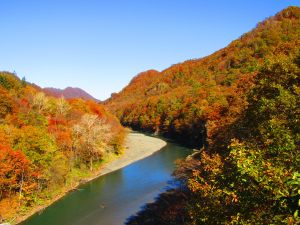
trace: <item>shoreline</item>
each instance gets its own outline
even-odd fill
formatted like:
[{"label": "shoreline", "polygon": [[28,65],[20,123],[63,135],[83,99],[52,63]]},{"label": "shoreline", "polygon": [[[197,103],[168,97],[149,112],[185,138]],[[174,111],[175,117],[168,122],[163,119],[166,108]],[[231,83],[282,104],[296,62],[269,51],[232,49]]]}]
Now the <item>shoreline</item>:
[{"label": "shoreline", "polygon": [[102,167],[98,177],[104,175],[122,168],[135,162],[145,158],[151,155],[160,150],[167,145],[167,142],[163,140],[156,137],[147,136],[147,135],[140,133],[130,132],[127,136],[126,140],[125,141],[125,148],[124,154],[112,161],[106,164]]},{"label": "shoreline", "polygon": [[33,207],[31,211],[24,215],[12,221],[12,224],[19,224],[23,222],[35,214],[41,212],[54,203],[59,200],[70,192],[76,191],[79,186],[87,183],[102,176],[117,170],[125,167],[135,162],[143,159],[151,155],[160,150],[167,145],[167,142],[161,139],[155,137],[151,137],[141,133],[133,132],[128,133],[124,143],[125,149],[124,153],[121,155],[106,163],[102,166],[91,176],[78,182],[76,185],[68,187],[62,187],[63,191],[48,202],[43,205]]}]

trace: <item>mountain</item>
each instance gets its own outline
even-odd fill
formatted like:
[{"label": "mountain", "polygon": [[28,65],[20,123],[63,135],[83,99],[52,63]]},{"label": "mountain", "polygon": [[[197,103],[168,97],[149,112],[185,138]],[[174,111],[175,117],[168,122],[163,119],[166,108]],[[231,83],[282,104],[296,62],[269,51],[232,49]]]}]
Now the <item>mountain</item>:
[{"label": "mountain", "polygon": [[43,91],[49,95],[56,97],[60,97],[62,96],[66,98],[66,99],[79,98],[86,100],[93,100],[98,102],[100,101],[96,99],[85,91],[79,88],[69,87],[62,89],[53,88],[47,87],[49,88],[44,88]]},{"label": "mountain", "polygon": [[[278,56],[296,54],[296,47],[300,45],[300,26],[299,19],[300,11],[299,7],[290,7],[261,22],[252,30],[233,41],[226,47],[204,58],[191,60],[176,64],[161,72],[150,70],[139,74],[120,92],[115,94],[105,103],[110,110],[119,117],[123,124],[139,130],[155,132],[165,136],[174,138],[190,146],[200,148],[214,135],[216,128],[235,119],[245,102],[242,98],[251,85],[251,81],[266,61],[274,59]],[[231,117],[225,116],[233,106],[237,112],[231,112]]]},{"label": "mountain", "polygon": [[193,60],[172,66],[161,73],[150,71],[141,74],[134,78],[129,85],[118,94],[114,95],[106,104],[117,114],[123,123],[137,129],[153,131],[170,136],[189,145],[201,148],[183,161],[178,163],[175,174],[180,187],[162,194],[158,197],[155,203],[147,204],[140,212],[129,219],[125,224],[130,225],[141,224],[145,225],[162,224],[184,225],[199,224],[213,225],[218,224],[300,224],[300,109],[300,7],[288,7],[274,16],[258,24],[256,28],[233,42],[225,48],[203,59]]}]

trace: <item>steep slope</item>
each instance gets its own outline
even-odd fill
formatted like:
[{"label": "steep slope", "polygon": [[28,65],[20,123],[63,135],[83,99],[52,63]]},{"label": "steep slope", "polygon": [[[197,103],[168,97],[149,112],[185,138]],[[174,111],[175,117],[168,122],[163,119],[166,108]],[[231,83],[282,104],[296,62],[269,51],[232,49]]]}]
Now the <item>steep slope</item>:
[{"label": "steep slope", "polygon": [[0,223],[11,221],[18,222],[21,216],[29,212],[36,207],[40,207],[49,203],[83,179],[93,175],[105,159],[115,154],[120,154],[123,149],[124,130],[115,116],[109,113],[104,106],[90,100],[86,101],[82,99],[74,98],[70,100],[46,96],[38,86],[30,84],[7,72],[0,72]]},{"label": "steep slope", "polygon": [[68,87],[64,89],[50,88],[43,88],[43,91],[49,95],[56,97],[63,97],[67,99],[78,98],[85,99],[83,100],[88,100],[99,101],[85,91],[79,88],[69,87]]},{"label": "steep slope", "polygon": [[163,193],[154,203],[146,205],[142,211],[128,220],[127,225],[159,225],[168,224],[177,225],[206,224],[210,225],[221,224],[283,224],[296,225],[300,223],[299,211],[300,207],[300,110],[300,50],[297,56],[280,56],[264,65],[255,78],[253,87],[247,96],[248,105],[235,122],[228,124],[227,128],[221,127],[218,131],[228,138],[222,140],[226,147],[211,146],[190,156],[176,168],[176,178],[181,181],[181,188]]},{"label": "steep slope", "polygon": [[[259,43],[269,43],[265,48],[263,44],[256,48],[258,52],[264,52],[263,57],[254,57],[249,68],[241,61],[235,66],[239,71],[231,84],[220,93],[219,97],[225,96],[226,103],[220,108],[219,99],[212,106],[213,111],[207,112],[208,107],[204,108],[204,117],[199,117],[205,119],[208,136],[208,145],[179,164],[175,172],[175,176],[181,183],[180,188],[162,194],[155,203],[149,204],[139,213],[128,220],[127,225],[157,225],[168,224],[177,225],[206,224],[210,225],[221,224],[284,224],[295,225],[300,224],[300,124],[300,51],[299,41],[300,17],[300,9],[296,7],[289,7],[271,18],[258,25],[256,29],[245,35],[250,37],[249,44],[258,38],[265,37],[261,34],[272,34]],[[223,52],[239,54],[248,49],[246,44],[240,49],[236,49],[235,41],[228,47],[214,54],[198,61],[204,63],[208,61],[218,63],[217,57]],[[211,93],[201,98],[210,106]],[[231,68],[224,68],[223,72],[226,79]],[[286,32],[284,28],[287,24],[295,30]],[[211,86],[224,88],[224,84],[220,83]],[[196,106],[191,106],[183,112],[187,112]],[[252,58],[248,53],[247,60]],[[183,93],[180,97],[185,97]]]},{"label": "steep slope", "polygon": [[[140,74],[131,81],[128,86],[119,93],[112,96],[106,103],[109,109],[118,116],[123,124],[141,130],[156,132],[166,136],[172,137],[189,145],[201,148],[206,142],[206,135],[210,139],[214,134],[216,128],[232,121],[240,111],[245,103],[243,99],[244,93],[251,85],[251,81],[266,60],[281,54],[287,55],[296,53],[295,47],[300,45],[300,25],[299,21],[300,9],[296,7],[290,7],[258,24],[256,28],[240,37],[225,48],[218,51],[211,55],[201,59],[191,60],[174,65],[162,72],[148,71]],[[233,106],[237,111],[232,111],[230,116],[226,115]],[[225,116],[227,120],[221,119]]]}]

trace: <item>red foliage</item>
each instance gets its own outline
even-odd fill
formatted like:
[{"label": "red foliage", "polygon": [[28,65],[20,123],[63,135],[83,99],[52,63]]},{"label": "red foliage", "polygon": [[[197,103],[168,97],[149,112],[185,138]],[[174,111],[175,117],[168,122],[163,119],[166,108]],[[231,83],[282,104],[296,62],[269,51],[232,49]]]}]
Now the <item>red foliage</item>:
[{"label": "red foliage", "polygon": [[20,188],[21,183],[29,173],[29,170],[30,162],[22,152],[18,150],[12,150],[9,146],[5,146],[1,145],[0,148],[0,190],[4,195],[11,190],[15,190],[16,191],[20,189],[21,187]]},{"label": "red foliage", "polygon": [[101,118],[103,118],[105,115],[105,110],[103,106],[93,101],[87,101],[86,103],[89,108],[89,110],[93,113],[97,115]]}]

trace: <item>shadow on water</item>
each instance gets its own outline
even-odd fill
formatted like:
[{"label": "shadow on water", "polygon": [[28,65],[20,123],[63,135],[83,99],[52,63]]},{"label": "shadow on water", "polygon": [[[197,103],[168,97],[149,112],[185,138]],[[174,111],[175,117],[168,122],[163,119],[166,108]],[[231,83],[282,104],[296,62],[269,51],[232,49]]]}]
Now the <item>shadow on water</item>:
[{"label": "shadow on water", "polygon": [[184,189],[177,189],[170,188],[161,193],[155,198],[153,202],[144,204],[137,213],[134,214],[127,218],[124,225],[175,225],[184,223],[187,216],[182,206],[186,204],[186,200],[188,199],[188,192],[185,192]]},{"label": "shadow on water", "polygon": [[174,186],[171,175],[175,166],[174,161],[185,157],[192,152],[191,150],[169,142],[164,148],[152,155],[116,171],[110,173],[100,177],[86,184],[79,186],[77,190],[68,194],[58,201],[44,210],[42,213],[34,215],[21,225],[77,225],[81,224],[94,225],[113,225],[124,224],[129,215],[132,215],[141,209],[140,206],[148,202],[153,202],[159,193],[168,190]]},{"label": "shadow on water", "polygon": [[[172,179],[168,181],[167,180],[167,185],[162,189],[160,193],[158,193],[152,202],[148,202],[143,205],[139,208],[139,211],[132,215],[127,218],[125,222],[126,225],[144,224],[146,220],[151,221],[147,218],[149,218],[153,217],[153,211],[158,209],[158,205],[160,205],[162,201],[166,201],[164,200],[166,193],[172,193],[176,191],[176,189],[180,187],[180,182],[175,180],[176,179]],[[157,221],[153,221],[149,224],[158,225]]]}]

